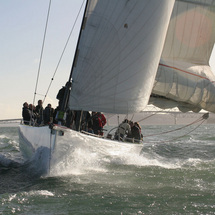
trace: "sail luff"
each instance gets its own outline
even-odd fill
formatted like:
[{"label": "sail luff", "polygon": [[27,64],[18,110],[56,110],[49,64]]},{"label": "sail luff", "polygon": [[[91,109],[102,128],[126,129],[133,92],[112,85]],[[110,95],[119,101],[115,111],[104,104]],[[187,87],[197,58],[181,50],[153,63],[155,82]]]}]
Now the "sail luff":
[{"label": "sail luff", "polygon": [[78,55],[78,46],[80,41],[81,31],[84,28],[85,20],[84,18],[87,10],[88,0],[86,2],[85,9],[84,11],[81,25],[78,39],[76,46],[76,48],[73,61],[71,68],[71,72],[70,72],[68,81],[65,86],[65,91],[63,99],[62,104],[60,107],[60,110],[64,112],[65,112],[68,106],[69,99],[71,88],[71,82],[73,70],[75,66],[77,57]]},{"label": "sail luff", "polygon": [[73,70],[75,66],[77,57],[78,55],[78,47],[80,42],[81,32],[83,28],[84,30],[85,20],[86,22],[85,18],[87,10],[87,8],[89,0],[86,0],[85,8],[84,11],[81,25],[79,33],[78,42],[77,40],[76,48],[73,61],[70,74],[69,76],[69,80],[67,81],[71,81],[72,77]]},{"label": "sail luff", "polygon": [[113,113],[122,113],[139,112],[147,105],[153,84],[164,41],[167,28],[174,2],[166,0],[162,1],[150,0],[135,0],[131,1],[121,0],[116,1],[114,0],[89,0],[89,4],[86,15],[87,20],[85,28],[82,32],[79,47],[79,54],[75,68],[72,77],[72,88],[69,105],[71,109],[78,110],[86,110],[99,111]]}]

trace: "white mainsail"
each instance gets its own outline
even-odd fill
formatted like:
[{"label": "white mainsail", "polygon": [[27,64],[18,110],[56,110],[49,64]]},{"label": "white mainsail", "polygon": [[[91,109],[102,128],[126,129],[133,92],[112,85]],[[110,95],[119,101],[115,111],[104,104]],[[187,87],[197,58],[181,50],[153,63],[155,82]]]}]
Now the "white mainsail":
[{"label": "white mainsail", "polygon": [[[159,96],[170,99],[164,101],[157,99],[157,97],[151,100],[153,104],[162,108],[167,108],[176,105],[182,111],[192,110],[197,112],[203,109],[211,112],[215,112],[215,84],[214,86],[215,77],[209,65],[209,61],[215,40],[215,0],[179,0],[175,2],[172,14],[159,67],[152,93]],[[178,102],[173,104],[171,100]]]},{"label": "white mainsail", "polygon": [[99,111],[111,113],[132,113],[142,111],[148,103],[157,70],[172,10],[174,4],[174,0],[164,0],[160,1],[156,0],[89,0],[85,16],[85,22],[81,31],[81,36],[75,61],[76,63],[73,69],[72,80],[72,89],[70,94],[69,105],[70,109],[75,110],[84,110]]}]

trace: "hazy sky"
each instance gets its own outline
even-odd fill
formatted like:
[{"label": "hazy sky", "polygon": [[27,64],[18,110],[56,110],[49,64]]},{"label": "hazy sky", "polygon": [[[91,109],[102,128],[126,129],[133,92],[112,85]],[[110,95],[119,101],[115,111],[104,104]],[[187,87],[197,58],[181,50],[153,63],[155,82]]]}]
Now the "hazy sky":
[{"label": "hazy sky", "polygon": [[[29,103],[33,103],[37,75],[44,33],[49,2],[49,0],[0,0],[0,26],[1,30],[0,41],[1,46],[0,51],[0,119],[4,119],[21,118],[22,106],[25,101]],[[43,99],[48,87],[56,68],[63,49],[73,25],[79,10],[84,0],[52,0],[49,22],[40,73],[37,93],[42,95],[37,95],[36,100]],[[50,90],[45,102],[44,107],[50,102],[55,109],[57,105],[56,95],[58,91],[68,80],[71,67],[82,15],[81,16],[72,36],[68,47],[57,72]]]},{"label": "hazy sky", "polygon": [[[49,0],[0,0],[0,26],[1,30],[0,41],[1,46],[0,51],[0,119],[21,118],[22,106],[24,102],[33,103],[35,89],[41,51],[49,3]],[[43,99],[49,84],[54,73],[61,55],[63,49],[83,1],[84,0],[52,0],[49,22],[40,73],[38,87],[36,100]],[[57,72],[46,100],[43,106],[45,107],[47,103],[51,103],[55,109],[57,105],[56,95],[58,91],[68,80],[73,58],[77,37],[82,16],[81,14],[80,20],[75,29],[73,35],[70,40],[68,47]]]}]

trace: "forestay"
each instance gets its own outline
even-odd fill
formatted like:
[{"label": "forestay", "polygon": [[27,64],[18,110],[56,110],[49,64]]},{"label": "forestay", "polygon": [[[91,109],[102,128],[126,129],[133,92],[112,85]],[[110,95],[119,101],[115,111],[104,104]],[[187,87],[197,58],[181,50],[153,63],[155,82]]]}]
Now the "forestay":
[{"label": "forestay", "polygon": [[69,107],[74,110],[84,110],[99,111],[111,113],[130,113],[142,111],[148,103],[158,66],[174,2],[175,1],[164,0],[160,1],[156,0],[89,0],[85,16],[85,22],[81,30],[81,35],[72,76],[72,89],[70,95]]},{"label": "forestay", "polygon": [[[170,22],[160,63],[153,90],[153,94],[166,97],[166,98],[171,99],[169,102],[155,99],[152,103],[162,108],[166,108],[174,106],[178,106],[181,111],[193,110],[193,111],[197,112],[203,109],[208,111],[215,112],[215,86],[214,84],[215,78],[209,65],[209,61],[215,40],[215,1],[211,0],[182,0],[177,2],[176,0]],[[178,101],[174,105],[171,100]]]}]

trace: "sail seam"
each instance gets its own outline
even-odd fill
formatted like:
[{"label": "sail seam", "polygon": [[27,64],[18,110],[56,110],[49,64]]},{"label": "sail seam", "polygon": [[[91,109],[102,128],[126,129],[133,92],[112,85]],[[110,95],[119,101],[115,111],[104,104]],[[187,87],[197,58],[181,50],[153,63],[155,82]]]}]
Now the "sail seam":
[{"label": "sail seam", "polygon": [[170,66],[160,63],[159,65],[162,66],[170,68],[183,72],[197,77],[208,80],[209,81],[212,83],[214,83],[215,81],[211,81],[211,80],[205,77],[195,74],[192,73],[178,68]]}]

